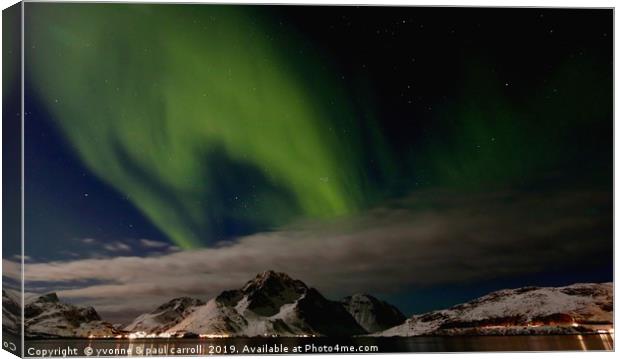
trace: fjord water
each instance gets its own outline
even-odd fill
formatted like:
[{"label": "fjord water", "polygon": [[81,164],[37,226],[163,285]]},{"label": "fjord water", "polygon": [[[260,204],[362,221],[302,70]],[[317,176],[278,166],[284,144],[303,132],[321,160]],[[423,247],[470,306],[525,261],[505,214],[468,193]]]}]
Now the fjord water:
[{"label": "fjord water", "polygon": [[121,356],[130,355],[145,356],[180,355],[189,356],[193,355],[258,354],[310,354],[331,353],[444,352],[509,351],[577,351],[588,350],[599,351],[614,350],[613,336],[609,334],[591,335],[509,336],[430,337],[352,338],[257,338],[143,339],[129,340],[87,339],[83,340],[61,339],[37,340],[26,341],[26,356],[47,356],[51,355],[80,356]]}]

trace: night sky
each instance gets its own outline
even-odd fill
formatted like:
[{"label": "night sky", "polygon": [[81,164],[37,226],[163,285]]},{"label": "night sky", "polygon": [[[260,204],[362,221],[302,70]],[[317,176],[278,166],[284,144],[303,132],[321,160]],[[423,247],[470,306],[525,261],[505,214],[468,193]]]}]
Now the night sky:
[{"label": "night sky", "polygon": [[[257,249],[232,258],[230,266],[205,254],[196,281],[181,289],[156,283],[130,295],[151,305],[185,294],[212,295],[208,290],[195,289],[195,283],[211,283],[199,275],[214,275],[213,287],[234,288],[267,265],[291,273],[334,298],[349,291],[368,291],[390,301],[409,314],[452,305],[499,288],[612,280],[612,90],[612,10],[331,7],[30,4],[26,5],[26,130],[26,253],[32,269],[29,291],[61,290],[69,300],[92,303],[111,318],[123,321],[122,314],[143,310],[137,306],[126,308],[101,295],[100,286],[113,285],[119,298],[131,280],[55,272],[45,277],[46,265],[76,269],[93,258],[105,267],[109,261],[153,260],[206,253],[247,248],[244,239],[283,237],[275,253],[263,254]],[[315,237],[328,239],[344,268],[320,264],[332,262],[318,250],[300,262],[298,245]],[[397,243],[400,253],[395,253],[380,243]],[[325,282],[325,277],[341,274],[342,282]],[[400,260],[401,266],[384,267],[386,263]],[[172,260],[165,269],[177,270]],[[453,257],[462,247],[463,258]]]}]

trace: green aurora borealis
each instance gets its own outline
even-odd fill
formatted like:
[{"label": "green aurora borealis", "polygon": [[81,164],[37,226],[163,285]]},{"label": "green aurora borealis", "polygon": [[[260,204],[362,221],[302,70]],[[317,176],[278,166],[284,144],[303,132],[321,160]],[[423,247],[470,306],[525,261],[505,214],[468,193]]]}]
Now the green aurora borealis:
[{"label": "green aurora borealis", "polygon": [[[449,44],[450,32],[437,28],[434,37],[407,30],[399,37],[381,29],[358,36],[363,51],[368,40],[370,56],[385,66],[375,71],[374,77],[384,78],[390,92],[368,84],[372,82],[351,69],[344,77],[341,70],[366,61],[336,56],[299,28],[277,21],[278,12],[268,7],[77,4],[37,4],[27,4],[27,80],[67,142],[90,171],[125,197],[169,239],[184,249],[214,244],[228,236],[244,235],[283,226],[297,219],[329,219],[351,215],[422,188],[438,188],[456,191],[463,197],[471,193],[516,188],[537,191],[547,188],[611,188],[611,135],[607,136],[610,125],[612,84],[605,54],[569,49],[571,56],[558,55],[553,61],[531,55],[518,30],[502,28],[503,18],[477,13],[477,19],[496,27],[481,32],[456,10],[435,16],[446,23],[453,21],[465,29],[458,46],[435,50],[435,44]],[[417,93],[435,92],[433,105],[419,105],[425,111],[418,119],[405,110],[408,103],[394,105],[417,79],[440,88],[422,89]],[[426,53],[416,54],[416,63],[402,55],[406,63],[392,76],[390,58],[408,51],[413,54],[418,41]],[[529,35],[541,50],[557,43],[554,38],[545,39],[530,25]],[[407,26],[396,9],[376,21]],[[372,9],[342,8],[362,18],[373,19]],[[380,47],[386,38],[370,41],[377,34],[393,40],[394,47]],[[487,59],[475,45],[495,54]],[[496,37],[513,37],[496,46]],[[431,23],[423,29],[416,25],[414,31],[430,31]],[[590,44],[587,35],[575,44]],[[542,19],[532,12],[533,25]],[[392,109],[381,113],[375,107]],[[551,36],[543,24],[544,36]],[[411,95],[414,103],[423,101]]]},{"label": "green aurora borealis", "polygon": [[[214,240],[208,236],[217,234],[217,216],[227,208],[215,192],[221,190],[211,180],[217,173],[224,181],[241,179],[226,177],[226,166],[251,168],[256,177],[252,199],[259,209],[250,213],[236,212],[233,217],[269,226],[281,224],[295,214],[324,218],[351,213],[361,205],[361,185],[356,172],[356,144],[332,131],[330,123],[352,121],[354,116],[343,90],[329,81],[329,72],[309,55],[286,54],[286,44],[272,42],[268,27],[256,25],[246,9],[235,7],[203,7],[164,9],[160,7],[116,6],[55,6],[36,6],[29,12],[34,46],[37,52],[48,54],[31,58],[32,77],[42,97],[66,136],[90,169],[129,198],[138,208],[179,246],[189,248]],[[209,162],[212,153],[226,158]]]}]

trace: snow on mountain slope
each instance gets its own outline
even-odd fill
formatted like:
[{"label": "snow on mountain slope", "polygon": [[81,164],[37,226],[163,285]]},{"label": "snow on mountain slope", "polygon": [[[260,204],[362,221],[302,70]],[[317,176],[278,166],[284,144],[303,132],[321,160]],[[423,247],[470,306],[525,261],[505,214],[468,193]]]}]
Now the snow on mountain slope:
[{"label": "snow on mountain slope", "polygon": [[194,312],[179,323],[169,328],[167,332],[172,334],[183,333],[205,334],[214,335],[228,335],[243,331],[248,322],[232,307],[224,305],[213,299],[202,306],[197,308]]},{"label": "snow on mountain slope", "polygon": [[186,297],[180,297],[172,300],[160,306],[153,311],[149,313],[142,314],[126,327],[125,330],[133,332],[141,331],[149,333],[158,334],[165,331],[171,327],[177,324],[193,312],[196,308],[205,304],[202,300]]},{"label": "snow on mountain slope", "polygon": [[20,327],[19,322],[21,319],[20,300],[19,293],[6,289],[2,289],[2,324],[3,328],[13,333],[18,333]]},{"label": "snow on mountain slope", "polygon": [[375,334],[379,336],[451,335],[466,334],[518,334],[522,330],[534,333],[566,333],[587,330],[584,326],[592,324],[613,324],[613,283],[589,284],[575,284],[563,287],[527,287],[497,291],[469,302],[446,309],[413,316],[403,324]]},{"label": "snow on mountain slope", "polygon": [[166,330],[169,334],[190,333],[202,335],[249,336],[265,336],[278,335],[283,336],[306,335],[353,335],[365,333],[364,329],[358,325],[354,318],[348,313],[340,303],[328,300],[313,288],[309,288],[301,281],[292,279],[287,274],[268,271],[258,275],[241,289],[225,291],[202,307],[199,307],[179,323]]},{"label": "snow on mountain slope", "polygon": [[90,336],[103,337],[112,337],[121,333],[110,324],[102,321],[96,311],[91,307],[80,307],[60,302],[55,292],[27,300],[24,310],[25,322],[25,334],[29,337],[86,337]]},{"label": "snow on mountain slope", "polygon": [[341,301],[346,309],[367,332],[372,333],[390,328],[405,322],[406,318],[397,308],[386,302],[380,300],[368,294],[354,294],[354,295],[346,297]]}]

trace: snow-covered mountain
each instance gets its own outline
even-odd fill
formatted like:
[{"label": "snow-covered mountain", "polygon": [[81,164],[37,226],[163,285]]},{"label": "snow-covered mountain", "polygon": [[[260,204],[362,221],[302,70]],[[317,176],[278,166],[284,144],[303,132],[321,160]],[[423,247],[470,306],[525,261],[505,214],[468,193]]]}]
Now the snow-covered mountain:
[{"label": "snow-covered mountain", "polygon": [[[225,291],[207,302],[187,297],[176,298],[137,318],[123,330],[103,321],[92,307],[81,307],[60,302],[55,293],[26,298],[24,310],[26,337],[112,337],[131,333],[135,336],[190,336],[195,335],[218,336],[350,336],[370,334],[376,336],[452,335],[579,333],[611,328],[613,324],[613,283],[575,284],[563,287],[528,287],[497,291],[466,303],[442,310],[416,315],[406,320],[400,311],[391,305],[366,294],[358,294],[345,298],[339,302],[328,300],[315,289],[282,273],[268,271],[259,274],[239,289]],[[18,294],[3,289],[3,328],[16,331],[21,313]]]},{"label": "snow-covered mountain", "polygon": [[131,332],[143,332],[155,334],[159,334],[164,332],[184,319],[193,312],[196,308],[205,304],[203,300],[186,297],[180,297],[172,300],[160,306],[150,313],[146,313],[141,315],[124,329]]},{"label": "snow-covered mountain", "polygon": [[12,333],[17,334],[20,327],[19,322],[21,319],[20,300],[19,293],[6,289],[2,289],[2,327]]},{"label": "snow-covered mountain", "polygon": [[463,304],[446,309],[413,316],[403,324],[375,334],[379,336],[451,335],[550,333],[578,333],[592,330],[597,325],[610,326],[613,322],[613,283],[590,284],[575,284],[563,287],[527,287],[515,289],[500,290]]},{"label": "snow-covered mountain", "polygon": [[179,322],[168,327],[163,333],[167,335],[193,334],[219,336],[283,336],[306,335],[347,336],[367,333],[347,311],[341,303],[326,299],[317,290],[308,287],[301,281],[292,279],[286,274],[267,271],[258,275],[241,289],[225,291],[204,305],[191,308],[190,313]]},{"label": "snow-covered mountain", "polygon": [[397,308],[390,304],[380,300],[368,294],[356,294],[346,297],[341,301],[345,308],[368,333],[372,333],[390,328],[405,322],[406,318]]},{"label": "snow-covered mountain", "polygon": [[108,323],[102,321],[93,307],[80,307],[73,305],[60,302],[56,293],[50,293],[42,296],[32,298],[27,300],[24,307],[25,329],[25,335],[29,337],[87,337],[91,336],[102,337],[112,337],[121,334],[121,332]]}]

